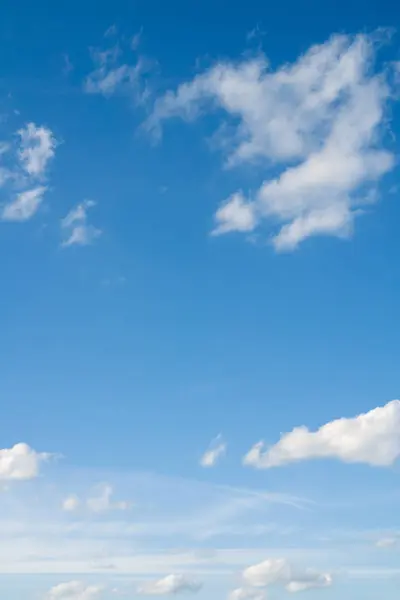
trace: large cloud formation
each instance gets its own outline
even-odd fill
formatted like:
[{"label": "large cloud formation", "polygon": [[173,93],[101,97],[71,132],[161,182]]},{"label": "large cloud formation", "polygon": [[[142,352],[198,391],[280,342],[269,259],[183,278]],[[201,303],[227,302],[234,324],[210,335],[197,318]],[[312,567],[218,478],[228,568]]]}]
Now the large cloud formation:
[{"label": "large cloud formation", "polygon": [[272,230],[271,238],[276,251],[294,250],[304,239],[318,235],[347,236],[351,233],[355,216],[377,198],[377,182],[394,167],[394,155],[384,148],[382,131],[388,99],[393,95],[387,71],[377,72],[374,68],[376,38],[366,35],[351,36],[336,35],[323,44],[312,47],[295,61],[273,70],[264,54],[234,62],[219,62],[204,72],[158,99],[148,123],[148,128],[159,134],[163,121],[178,116],[189,122],[208,111],[218,109],[227,116],[232,136],[223,142],[228,151],[227,165],[231,167],[244,163],[255,162],[264,168],[265,178],[261,186],[248,197],[240,190],[233,193],[216,211],[214,234],[218,235],[234,231],[249,233],[265,222]]}]

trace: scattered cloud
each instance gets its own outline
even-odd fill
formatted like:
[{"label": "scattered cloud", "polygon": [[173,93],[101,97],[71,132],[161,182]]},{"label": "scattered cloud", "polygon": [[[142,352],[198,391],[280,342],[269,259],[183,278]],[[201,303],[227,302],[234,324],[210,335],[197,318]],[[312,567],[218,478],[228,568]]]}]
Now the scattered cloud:
[{"label": "scattered cloud", "polygon": [[95,202],[90,200],[86,200],[71,210],[61,222],[61,227],[66,237],[62,245],[64,246],[81,245],[89,245],[102,234],[102,231],[92,225],[88,224],[88,210],[95,206]]},{"label": "scattered cloud", "polygon": [[203,455],[200,460],[200,465],[204,467],[211,467],[215,466],[220,459],[225,455],[227,447],[226,443],[223,440],[221,435],[218,435],[211,443],[208,449]]},{"label": "scattered cloud", "polygon": [[250,232],[254,230],[257,221],[257,217],[252,208],[248,203],[242,192],[240,191],[235,193],[225,202],[218,208],[215,217],[217,225],[212,232],[212,235],[220,235],[231,231]]},{"label": "scattered cloud", "polygon": [[34,450],[24,443],[19,443],[10,448],[0,450],[0,480],[27,480],[36,478],[38,476],[41,463],[48,460],[52,455],[48,453],[39,453]]},{"label": "scattered cloud", "polygon": [[399,541],[399,539],[394,537],[389,537],[387,538],[383,538],[379,539],[376,543],[376,547],[381,548],[391,548],[397,545]]},{"label": "scattered cloud", "polygon": [[[151,62],[141,56],[130,57],[129,62],[124,62],[123,56],[125,52],[119,44],[105,50],[96,49],[92,49],[91,53],[94,69],[86,78],[84,82],[84,91],[89,94],[98,94],[108,97],[117,94],[127,94],[137,103],[141,103],[147,98],[148,92],[146,81],[147,76],[152,67]],[[135,51],[140,41],[140,36],[136,40],[137,45],[135,48],[133,39],[131,45],[127,52]]]},{"label": "scattered cloud", "polygon": [[237,588],[231,591],[228,596],[228,600],[264,600],[265,594],[258,589],[248,588],[240,587],[242,588]]},{"label": "scattered cloud", "polygon": [[364,463],[373,466],[391,466],[400,455],[400,400],[394,400],[381,407],[377,408],[353,418],[342,418],[329,422],[313,433],[305,426],[295,428],[289,433],[284,434],[276,444],[264,450],[264,442],[257,443],[243,459],[245,465],[263,469],[281,466],[289,463],[318,458],[334,458],[349,463]]},{"label": "scattered cloud", "polygon": [[394,167],[394,155],[383,147],[383,129],[388,101],[393,95],[387,72],[374,72],[376,41],[373,36],[363,35],[354,36],[336,35],[323,44],[312,47],[294,62],[273,70],[262,52],[257,58],[244,58],[237,62],[220,62],[157,100],[146,127],[158,135],[163,122],[176,116],[190,122],[208,111],[219,109],[224,111],[234,133],[228,140],[224,139],[224,147],[229,148],[227,167],[231,168],[244,163],[254,163],[264,171],[264,183],[247,198],[242,192],[234,192],[216,212],[214,234],[252,231],[262,224],[267,225],[271,233],[271,241],[277,251],[293,250],[305,239],[316,235],[347,236],[351,233],[354,219],[363,207],[368,206],[376,199],[378,181]]},{"label": "scattered cloud", "polygon": [[116,25],[114,24],[113,24],[105,31],[104,36],[106,38],[116,36],[118,32],[118,29]]},{"label": "scattered cloud", "polygon": [[75,511],[79,508],[81,503],[79,497],[75,495],[70,495],[64,499],[62,503],[62,507],[64,511],[71,512]]},{"label": "scattered cloud", "polygon": [[297,577],[295,575],[292,580],[288,582],[285,588],[288,592],[294,593],[304,591],[311,589],[322,588],[330,587],[333,582],[333,577],[329,574],[319,574],[312,571],[307,571]]},{"label": "scattered cloud", "polygon": [[289,565],[285,559],[267,559],[267,560],[247,568],[243,571],[243,580],[249,585],[253,587],[267,587],[267,586],[278,582],[290,580],[290,569]]},{"label": "scattered cloud", "polygon": [[[10,158],[7,167],[0,166],[0,186],[7,186],[7,193],[14,198],[3,205],[0,212],[0,220],[22,222],[31,219],[37,212],[43,200],[44,195],[48,188],[43,183],[46,178],[48,164],[54,156],[57,143],[51,130],[43,126],[39,126],[31,122],[17,132],[18,146],[16,150],[16,156]],[[11,154],[11,144],[3,144],[0,157],[6,153]]]},{"label": "scattered cloud", "polygon": [[288,592],[294,593],[315,588],[319,588],[330,587],[333,582],[332,575],[325,573],[321,573],[311,570],[297,570],[293,569],[286,559],[268,559],[244,570],[243,575],[244,581],[253,588],[265,588],[271,585],[279,584],[283,585]]},{"label": "scattered cloud", "polygon": [[2,221],[20,221],[20,222],[29,220],[37,211],[43,200],[44,195],[47,189],[44,185],[27,190],[16,195],[15,199],[4,206],[1,215]]},{"label": "scattered cloud", "polygon": [[38,178],[43,176],[49,161],[53,158],[55,153],[56,141],[51,130],[42,126],[37,126],[31,122],[18,131],[20,138],[20,143],[19,158],[24,169],[30,176]]},{"label": "scattered cloud", "polygon": [[175,574],[170,574],[163,578],[146,583],[139,587],[137,591],[139,594],[146,595],[165,595],[176,594],[184,592],[198,592],[202,587],[200,583],[187,578],[183,575]]},{"label": "scattered cloud", "polygon": [[139,31],[131,38],[131,46],[132,50],[136,51],[140,45],[142,40],[143,32],[143,27],[141,27]]},{"label": "scattered cloud", "polygon": [[131,506],[129,502],[123,501],[112,501],[112,497],[114,492],[112,486],[108,484],[104,484],[101,488],[98,495],[87,499],[86,501],[86,505],[91,511],[100,513],[101,512],[109,511],[114,510],[128,510]]},{"label": "scattered cloud", "polygon": [[125,501],[113,501],[112,498],[114,494],[114,491],[112,486],[108,484],[104,484],[99,487],[97,495],[84,499],[79,498],[79,496],[75,494],[71,494],[64,499],[62,503],[63,510],[67,512],[73,512],[83,507],[94,513],[99,513],[111,511],[123,511],[131,508],[131,504]]},{"label": "scattered cloud", "polygon": [[103,586],[95,585],[87,585],[80,581],[72,581],[59,584],[51,588],[46,597],[46,600],[91,600],[99,597],[104,590]]},{"label": "scattered cloud", "polygon": [[63,69],[63,73],[66,77],[67,76],[74,70],[74,67],[68,54],[66,52],[63,56],[63,64],[64,62]]}]

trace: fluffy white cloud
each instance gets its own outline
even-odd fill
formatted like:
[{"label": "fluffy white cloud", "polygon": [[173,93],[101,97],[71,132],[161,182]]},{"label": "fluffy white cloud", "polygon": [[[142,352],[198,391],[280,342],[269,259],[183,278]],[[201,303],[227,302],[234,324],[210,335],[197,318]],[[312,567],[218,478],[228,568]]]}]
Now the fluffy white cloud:
[{"label": "fluffy white cloud", "polygon": [[228,600],[264,600],[265,594],[258,589],[246,588],[240,587],[242,588],[237,588],[231,591],[228,596]]},{"label": "fluffy white cloud", "polygon": [[0,480],[27,480],[32,479],[38,476],[41,462],[48,460],[51,456],[49,453],[39,453],[34,450],[24,443],[19,443],[10,448],[0,450]]},{"label": "fluffy white cloud", "polygon": [[335,458],[350,463],[364,463],[374,466],[391,466],[400,455],[400,400],[394,400],[381,407],[377,408],[353,418],[342,418],[329,422],[313,433],[305,426],[295,428],[289,433],[283,435],[278,443],[264,450],[264,443],[260,442],[253,447],[244,458],[244,464],[258,468],[268,468],[280,466],[292,462],[316,458]]},{"label": "fluffy white cloud", "polygon": [[243,575],[244,582],[253,587],[263,587],[280,582],[290,580],[290,567],[288,563],[285,559],[268,559],[255,565],[251,566],[244,570]]},{"label": "fluffy white cloud", "polygon": [[220,435],[211,442],[211,443],[208,449],[203,455],[200,460],[201,466],[206,467],[212,467],[216,465],[218,461],[226,452],[227,445],[222,439]]},{"label": "fluffy white cloud", "polygon": [[28,123],[25,128],[20,129],[18,133],[20,137],[20,145],[19,158],[24,169],[30,176],[39,177],[43,175],[50,159],[54,156],[56,144],[55,138],[51,130],[42,126],[38,126],[34,123]]},{"label": "fluffy white cloud", "polygon": [[91,207],[95,206],[95,202],[90,200],[86,200],[71,210],[61,222],[61,228],[66,236],[62,246],[83,245],[90,245],[95,239],[101,235],[102,231],[93,226],[88,223],[88,211]]},{"label": "fluffy white cloud", "polygon": [[42,201],[47,188],[43,186],[39,186],[25,191],[18,194],[15,199],[4,206],[1,215],[2,221],[27,221],[36,213]]},{"label": "fluffy white cloud", "polygon": [[167,595],[185,592],[196,592],[201,589],[201,585],[199,582],[193,581],[182,575],[176,574],[171,574],[161,579],[146,583],[137,589],[137,593],[145,595]]},{"label": "fluffy white cloud", "polygon": [[80,581],[72,581],[59,584],[50,589],[45,600],[91,600],[100,596],[104,589],[102,586],[94,585],[87,585]]},{"label": "fluffy white cloud", "polygon": [[[293,593],[303,591],[314,588],[322,588],[331,586],[333,581],[331,574],[325,574],[310,570],[296,570],[290,565],[286,559],[268,559],[262,562],[245,569],[242,576],[245,582],[253,588],[265,588],[271,585],[282,584],[287,591]],[[238,600],[241,600],[240,595]]]},{"label": "fluffy white cloud", "polygon": [[207,110],[223,109],[231,121],[229,131],[235,130],[232,138],[223,146],[231,148],[227,164],[231,167],[244,162],[256,162],[267,171],[265,181],[248,201],[241,192],[234,193],[216,212],[214,234],[236,231],[251,231],[264,220],[273,228],[272,241],[277,250],[291,250],[308,237],[318,235],[346,236],[351,232],[353,221],[360,208],[372,202],[379,179],[394,166],[394,156],[383,148],[381,131],[385,118],[385,110],[392,91],[385,73],[373,73],[375,39],[366,35],[351,36],[337,35],[321,45],[312,47],[293,64],[286,64],[273,72],[265,56],[233,62],[221,62],[158,100],[147,126],[155,132],[164,120],[175,116],[191,121]]},{"label": "fluffy white cloud", "polygon": [[251,204],[247,202],[246,198],[241,191],[235,193],[224,203],[219,207],[216,213],[215,218],[217,224],[212,233],[214,235],[219,235],[233,231],[246,232],[253,231],[257,223],[258,218]]},{"label": "fluffy white cloud", "polygon": [[107,484],[102,486],[100,490],[98,495],[87,499],[86,504],[87,508],[92,511],[97,513],[115,510],[128,510],[131,506],[128,502],[122,501],[112,501],[113,491],[113,487]]}]

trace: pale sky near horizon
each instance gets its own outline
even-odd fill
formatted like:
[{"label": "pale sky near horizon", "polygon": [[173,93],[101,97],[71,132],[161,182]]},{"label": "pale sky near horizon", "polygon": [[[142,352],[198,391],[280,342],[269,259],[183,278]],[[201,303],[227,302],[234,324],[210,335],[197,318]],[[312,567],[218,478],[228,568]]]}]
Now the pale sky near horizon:
[{"label": "pale sky near horizon", "polygon": [[400,406],[398,391],[400,276],[398,140],[400,75],[399,9],[391,2],[282,2],[271,5],[255,0],[229,5],[219,1],[116,0],[112,2],[20,3],[4,0],[0,8],[1,71],[0,80],[0,276],[1,280],[0,349],[2,413],[0,452],[0,596],[12,600],[106,600],[155,596],[221,600],[284,600],[292,595],[319,600],[397,600],[400,583],[400,539],[399,506]]}]

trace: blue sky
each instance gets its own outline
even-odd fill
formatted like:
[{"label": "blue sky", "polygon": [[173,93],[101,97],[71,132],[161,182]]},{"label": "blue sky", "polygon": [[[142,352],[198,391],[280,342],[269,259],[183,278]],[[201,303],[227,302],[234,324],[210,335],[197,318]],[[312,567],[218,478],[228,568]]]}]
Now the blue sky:
[{"label": "blue sky", "polygon": [[399,502],[400,406],[398,401],[399,211],[398,153],[400,58],[397,8],[390,2],[263,3],[253,0],[227,7],[223,2],[71,2],[65,7],[39,0],[34,6],[4,0],[0,9],[1,68],[0,87],[0,275],[1,279],[0,346],[2,417],[0,452],[0,592],[11,600],[105,600],[175,594],[209,600],[282,600],[294,594],[330,600],[395,600],[400,582],[400,543]]}]

